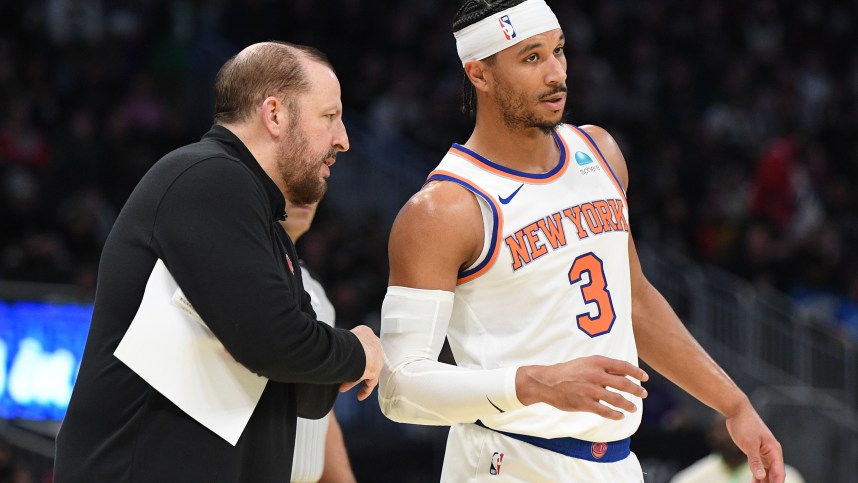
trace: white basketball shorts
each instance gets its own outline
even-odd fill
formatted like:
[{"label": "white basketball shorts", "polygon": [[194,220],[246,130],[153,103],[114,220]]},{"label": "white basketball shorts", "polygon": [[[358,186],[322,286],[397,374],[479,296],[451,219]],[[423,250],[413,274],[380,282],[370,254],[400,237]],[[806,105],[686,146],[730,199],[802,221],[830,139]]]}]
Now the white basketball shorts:
[{"label": "white basketball shorts", "polygon": [[644,478],[640,464],[636,456],[630,452],[619,461],[607,462],[599,461],[596,457],[610,459],[611,451],[605,457],[606,447],[597,443],[591,449],[588,444],[586,449],[588,453],[592,452],[595,457],[587,459],[571,456],[537,446],[475,424],[456,424],[450,428],[441,478],[441,483],[479,482],[483,483],[518,482],[534,483],[543,482],[550,483],[561,482],[584,483],[644,483]]}]

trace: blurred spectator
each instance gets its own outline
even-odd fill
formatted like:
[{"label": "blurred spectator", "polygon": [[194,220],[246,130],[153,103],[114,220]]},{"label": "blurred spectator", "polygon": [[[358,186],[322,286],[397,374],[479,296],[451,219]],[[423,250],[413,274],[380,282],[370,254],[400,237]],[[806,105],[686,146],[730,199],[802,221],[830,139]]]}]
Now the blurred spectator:
[{"label": "blurred spectator", "polygon": [[36,127],[33,117],[33,107],[28,101],[26,97],[21,97],[12,100],[8,110],[2,120],[2,126],[0,126],[0,163],[46,170],[51,159],[51,148],[45,135]]},{"label": "blurred spectator", "polygon": [[17,460],[11,446],[5,438],[0,437],[0,483],[35,483],[31,474]]},{"label": "blurred spectator", "polygon": [[841,329],[845,332],[846,336],[858,341],[858,271],[852,269],[847,287],[847,291],[840,303],[837,313],[837,317]]},{"label": "blurred spectator", "polygon": [[92,44],[102,39],[104,28],[102,5],[101,1],[53,0],[48,0],[45,4],[46,15],[52,40],[58,44],[64,44],[78,39]]},{"label": "blurred spectator", "polygon": [[123,129],[138,130],[147,133],[161,130],[166,120],[167,111],[162,99],[155,96],[151,81],[145,76],[138,76],[133,82],[128,96],[118,109],[116,122],[121,124]]},{"label": "blurred spectator", "polygon": [[[750,482],[755,481],[748,464],[746,455],[733,443],[726,426],[725,419],[719,415],[712,420],[707,439],[712,453],[676,474],[669,482],[674,483],[721,483]],[[785,483],[804,483],[804,479],[796,469],[786,464],[786,476]]]},{"label": "blurred spectator", "polygon": [[751,213],[772,222],[778,229],[798,243],[821,225],[824,217],[819,199],[810,183],[806,172],[799,163],[796,142],[792,138],[777,139],[765,152],[758,163],[756,177],[751,198]]}]

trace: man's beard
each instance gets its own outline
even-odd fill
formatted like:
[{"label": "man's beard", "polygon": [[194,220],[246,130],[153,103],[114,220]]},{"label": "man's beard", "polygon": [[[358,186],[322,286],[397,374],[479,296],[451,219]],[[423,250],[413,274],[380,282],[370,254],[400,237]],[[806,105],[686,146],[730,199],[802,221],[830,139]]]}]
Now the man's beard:
[{"label": "man's beard", "polygon": [[[496,78],[494,82],[495,92],[495,99],[500,107],[505,125],[510,128],[535,128],[539,129],[547,135],[563,121],[563,115],[556,121],[538,117],[528,105],[524,96]],[[539,96],[536,101],[561,92],[568,92],[565,84],[553,89]]]},{"label": "man's beard", "polygon": [[295,130],[291,132],[285,143],[280,145],[278,149],[278,168],[290,201],[295,204],[309,204],[319,201],[327,191],[327,181],[320,176],[320,167],[327,159],[336,157],[337,151],[332,149],[322,154],[315,154],[311,152],[308,142],[301,131]]}]

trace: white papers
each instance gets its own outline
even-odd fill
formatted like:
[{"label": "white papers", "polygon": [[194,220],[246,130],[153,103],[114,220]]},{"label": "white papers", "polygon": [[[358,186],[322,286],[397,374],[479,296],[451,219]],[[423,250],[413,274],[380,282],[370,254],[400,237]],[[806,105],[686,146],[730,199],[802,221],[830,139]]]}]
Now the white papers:
[{"label": "white papers", "polygon": [[254,374],[231,357],[220,342],[210,331],[185,297],[162,261],[158,260],[148,280],[141,304],[128,330],[113,354],[157,390],[193,418],[233,445],[237,442],[261,396],[267,382],[266,378]]}]

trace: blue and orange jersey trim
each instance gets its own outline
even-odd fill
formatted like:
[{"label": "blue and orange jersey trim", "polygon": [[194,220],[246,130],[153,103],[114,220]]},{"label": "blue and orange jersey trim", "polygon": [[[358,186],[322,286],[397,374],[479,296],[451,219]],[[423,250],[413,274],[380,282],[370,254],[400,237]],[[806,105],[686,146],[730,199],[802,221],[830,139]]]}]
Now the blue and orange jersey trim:
[{"label": "blue and orange jersey trim", "polygon": [[628,206],[625,190],[608,162],[596,143],[590,135],[585,131],[576,126],[570,124],[566,124],[575,132],[579,134],[592,151],[598,155],[598,160],[605,171],[611,175],[609,177],[622,197],[624,203]]},{"label": "blue and orange jersey trim", "polygon": [[460,272],[457,277],[457,285],[461,285],[478,277],[487,271],[496,261],[501,241],[503,218],[500,208],[490,195],[469,180],[450,172],[442,170],[435,170],[429,174],[427,181],[440,180],[454,182],[467,189],[485,200],[491,208],[493,218],[491,238],[488,251],[483,259],[478,262],[475,266]]},{"label": "blue and orange jersey trim", "polygon": [[555,180],[564,174],[569,165],[568,154],[568,147],[562,137],[557,133],[555,128],[552,133],[560,152],[559,163],[547,173],[528,173],[512,169],[496,163],[465,147],[459,144],[453,144],[448,153],[453,154],[469,161],[483,169],[500,176],[522,182],[536,184],[544,184]]}]

